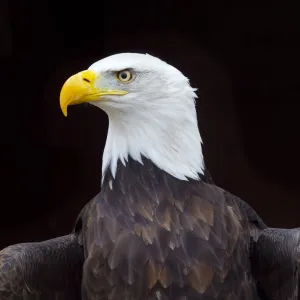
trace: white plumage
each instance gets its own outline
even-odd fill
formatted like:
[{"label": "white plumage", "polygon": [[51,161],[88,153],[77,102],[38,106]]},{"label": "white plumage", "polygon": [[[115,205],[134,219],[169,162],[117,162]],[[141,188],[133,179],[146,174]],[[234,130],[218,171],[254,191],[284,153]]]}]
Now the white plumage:
[{"label": "white plumage", "polygon": [[135,160],[141,162],[141,155],[145,156],[161,169],[181,180],[194,179],[199,179],[199,174],[203,174],[204,165],[201,145],[202,141],[198,128],[195,106],[196,91],[190,86],[189,81],[179,70],[157,58],[146,54],[124,53],[110,56],[95,63],[89,69],[99,74],[100,81],[95,83],[96,88],[120,88],[120,84],[113,75],[115,71],[127,69],[133,70],[135,77],[132,82],[122,84],[122,90],[127,90],[128,94],[121,96],[106,96],[100,101],[90,103],[104,110],[109,118],[109,128],[103,158],[102,175],[110,167],[114,176],[116,172],[117,162],[119,158],[125,166],[129,155]]}]

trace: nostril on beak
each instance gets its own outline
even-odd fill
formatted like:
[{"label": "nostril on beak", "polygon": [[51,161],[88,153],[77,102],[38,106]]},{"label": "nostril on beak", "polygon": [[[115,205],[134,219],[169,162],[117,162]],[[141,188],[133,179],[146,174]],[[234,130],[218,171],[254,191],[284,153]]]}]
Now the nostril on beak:
[{"label": "nostril on beak", "polygon": [[89,83],[90,83],[90,80],[86,78],[83,78],[83,80]]}]

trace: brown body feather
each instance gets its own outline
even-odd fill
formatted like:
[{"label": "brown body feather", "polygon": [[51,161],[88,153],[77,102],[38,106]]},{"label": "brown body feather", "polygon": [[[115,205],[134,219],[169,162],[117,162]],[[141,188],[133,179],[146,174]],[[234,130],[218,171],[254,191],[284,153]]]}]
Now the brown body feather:
[{"label": "brown body feather", "polygon": [[163,299],[257,299],[256,288],[252,278],[249,252],[250,238],[249,220],[233,197],[228,197],[225,191],[202,181],[180,181],[157,168],[149,160],[143,159],[143,165],[130,159],[125,168],[120,162],[114,179],[108,171],[105,177],[101,193],[93,199],[87,212],[83,235],[87,258],[84,267],[83,288],[86,299],[148,299],[159,297]]}]

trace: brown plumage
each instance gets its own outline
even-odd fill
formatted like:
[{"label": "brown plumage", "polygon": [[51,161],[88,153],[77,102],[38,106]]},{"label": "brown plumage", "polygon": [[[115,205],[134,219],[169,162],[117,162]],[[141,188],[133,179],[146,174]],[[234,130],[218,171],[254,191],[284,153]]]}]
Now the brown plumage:
[{"label": "brown plumage", "polygon": [[26,243],[9,246],[0,252],[0,299],[3,300],[63,300],[81,300],[80,286],[82,273],[82,266],[84,258],[83,249],[78,240],[78,236],[72,232],[72,234],[54,239],[38,243]]},{"label": "brown plumage", "polygon": [[[107,172],[101,193],[93,200],[85,215],[90,218],[88,224],[83,229],[84,242],[87,258],[84,267],[83,287],[88,299],[101,295],[107,295],[111,299],[147,299],[158,291],[164,291],[166,299],[208,299],[212,298],[225,299],[229,298],[234,299],[256,299],[256,287],[251,275],[251,268],[249,256],[250,230],[246,214],[241,210],[237,201],[230,197],[221,189],[201,181],[181,181],[160,170],[147,159],[143,159],[143,165],[130,159],[125,168],[120,162],[115,179]],[[236,278],[240,280],[238,285]]]},{"label": "brown plumage", "polygon": [[149,161],[144,159],[144,166],[130,160],[126,167],[119,163],[117,177],[113,180],[108,172],[102,191],[86,205],[78,217],[73,233],[67,236],[43,242],[14,245],[0,251],[0,300],[28,300],[124,299],[175,300],[206,299],[297,299],[298,295],[299,235],[300,231],[296,229],[290,230],[268,229],[251,207],[238,198],[215,186],[207,172],[200,182],[177,180],[158,169]]}]

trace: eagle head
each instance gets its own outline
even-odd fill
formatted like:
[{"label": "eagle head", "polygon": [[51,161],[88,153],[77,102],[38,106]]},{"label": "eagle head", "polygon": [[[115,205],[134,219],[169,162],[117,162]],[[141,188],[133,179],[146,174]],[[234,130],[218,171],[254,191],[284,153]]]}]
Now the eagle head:
[{"label": "eagle head", "polygon": [[160,59],[147,54],[123,53],[107,57],[92,64],[89,68],[70,77],[63,85],[60,96],[60,105],[63,113],[66,117],[68,106],[87,102],[98,107],[107,113],[109,120],[109,126],[107,139],[103,157],[102,174],[110,167],[114,177],[116,172],[118,159],[125,165],[129,156],[142,163],[142,157],[149,159],[161,169],[182,180],[190,178],[197,179],[203,172],[204,165],[201,148],[201,139],[198,128],[195,106],[196,91],[190,86],[189,81],[179,70]]}]

